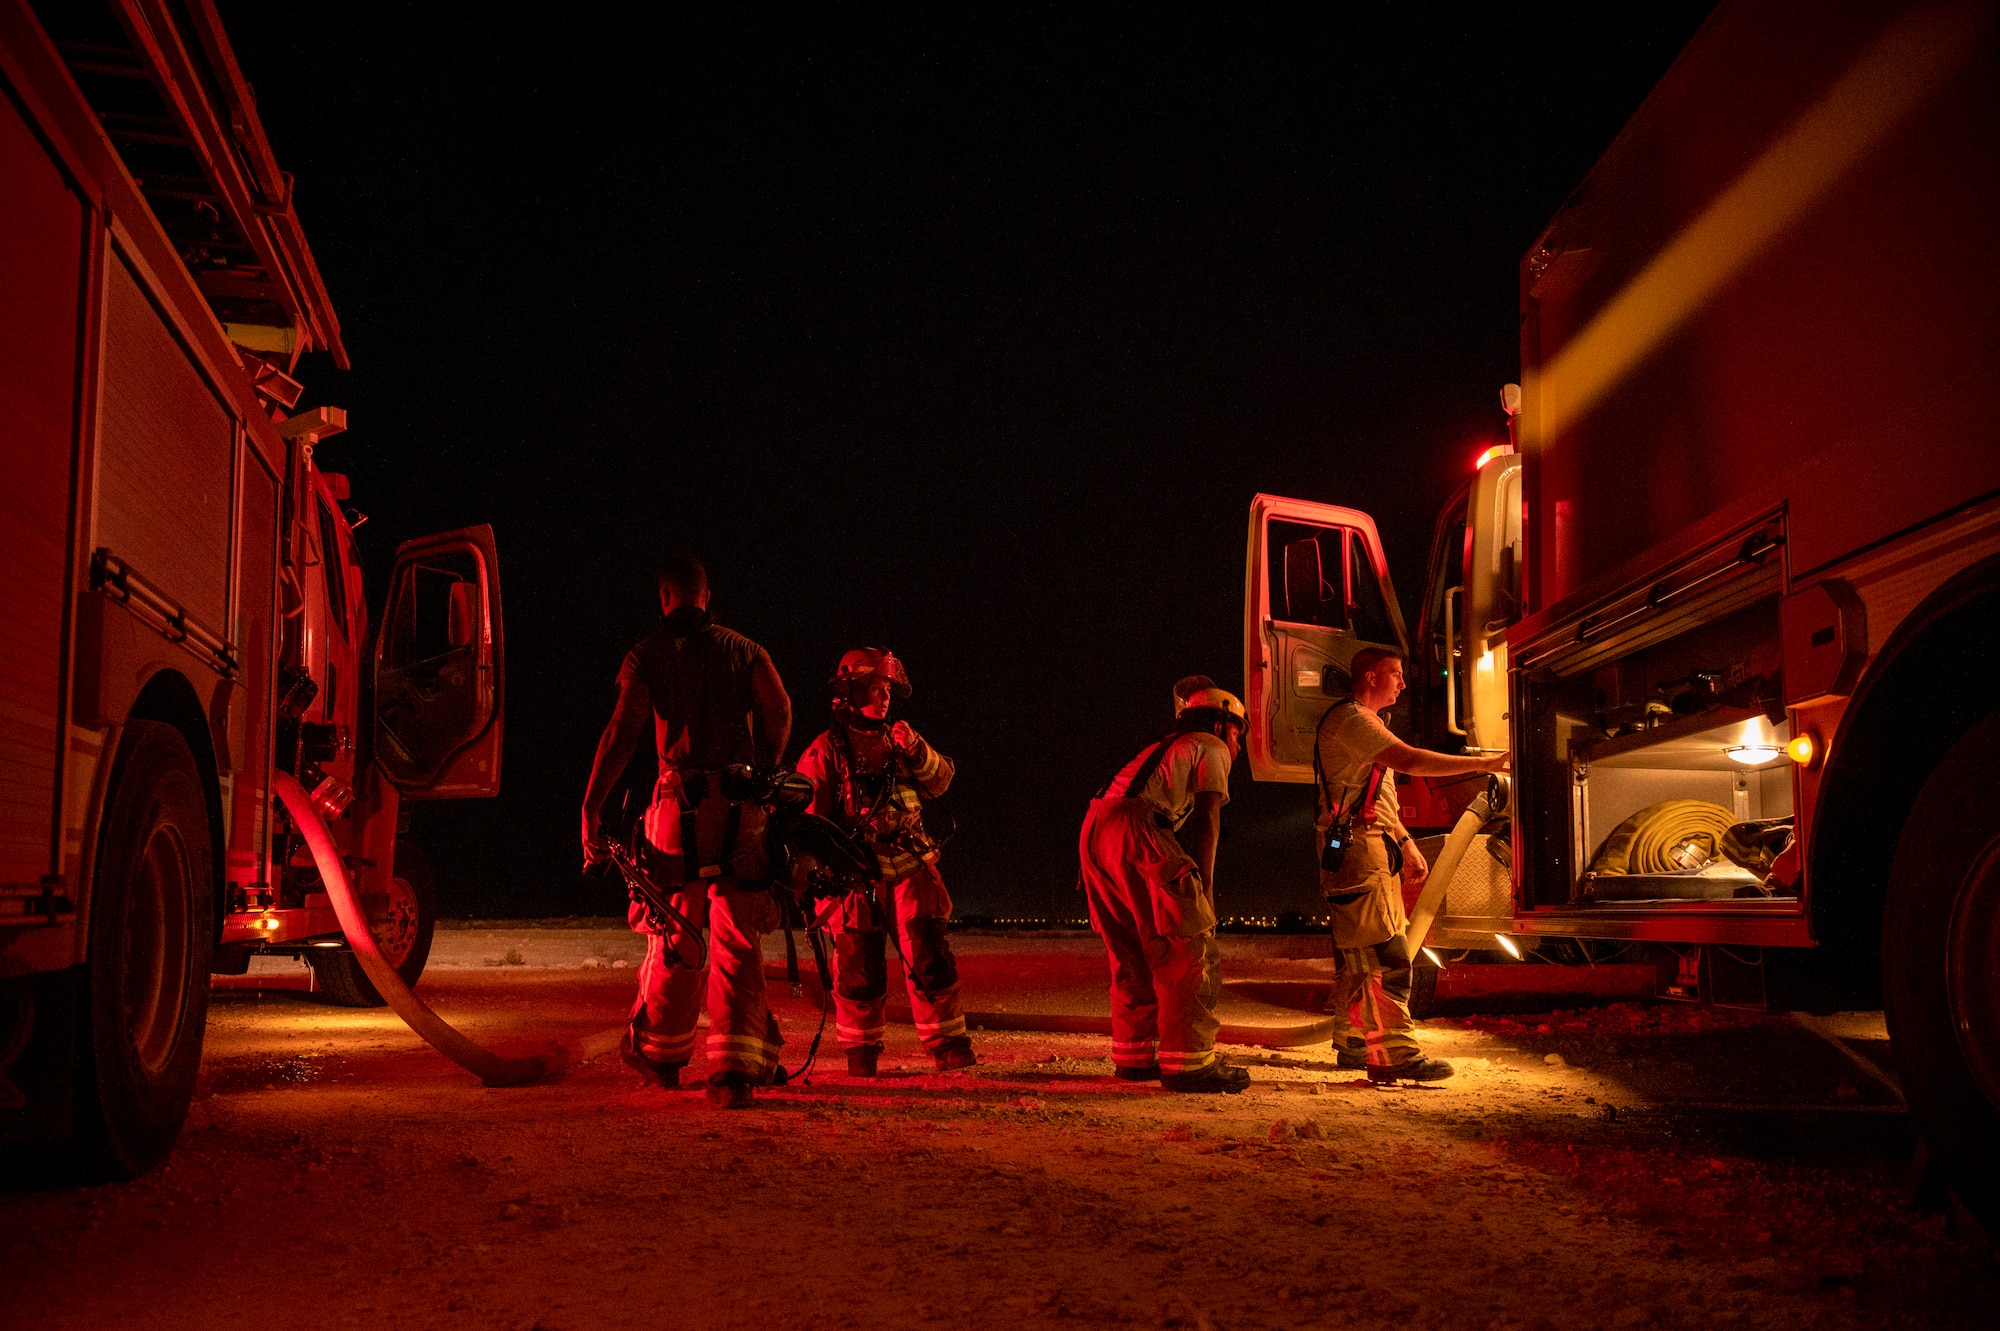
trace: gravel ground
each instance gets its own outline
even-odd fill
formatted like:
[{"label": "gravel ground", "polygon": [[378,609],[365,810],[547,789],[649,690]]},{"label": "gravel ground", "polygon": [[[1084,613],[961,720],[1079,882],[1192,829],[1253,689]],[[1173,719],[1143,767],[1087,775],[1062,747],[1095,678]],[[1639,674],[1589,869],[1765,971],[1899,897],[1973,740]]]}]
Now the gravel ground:
[{"label": "gravel ground", "polygon": [[[1879,1014],[1851,1014],[1816,1030],[1784,1018],[1635,1003],[1428,1023],[1425,1046],[1458,1062],[1461,1074],[1440,1086],[1383,1090],[1333,1067],[1326,1047],[1228,1050],[1257,1080],[1238,1098],[1181,1097],[1112,1080],[1103,1037],[981,1031],[982,1066],[965,1075],[933,1075],[907,1027],[893,1028],[884,1078],[848,1079],[834,1049],[815,1076],[739,1114],[708,1110],[697,1092],[652,1090],[610,1056],[543,1087],[488,1091],[420,1044],[387,1013],[326,1008],[308,994],[219,992],[199,1096],[174,1161],[135,1184],[0,1193],[0,1250],[11,1327],[203,1327],[278,1316],[287,1327],[775,1327],[1111,1325],[1217,1328],[1396,1325],[1445,1327],[1990,1326],[2000,1278],[1987,1242],[1903,1203],[1912,1141],[1891,1084]],[[630,969],[518,965],[441,968],[421,988],[435,1007],[476,1037],[504,1047],[619,1023],[629,1000]],[[818,1013],[774,987],[796,1067]]]}]

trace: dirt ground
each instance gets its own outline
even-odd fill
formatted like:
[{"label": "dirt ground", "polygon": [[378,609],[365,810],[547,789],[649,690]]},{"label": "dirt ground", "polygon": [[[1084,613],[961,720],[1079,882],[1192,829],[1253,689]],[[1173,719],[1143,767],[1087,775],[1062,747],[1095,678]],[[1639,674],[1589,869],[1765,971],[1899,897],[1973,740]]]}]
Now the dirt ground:
[{"label": "dirt ground", "polygon": [[[659,1092],[607,1057],[543,1086],[489,1091],[430,1051],[385,1012],[329,1008],[303,992],[216,994],[201,1086],[177,1155],[161,1172],[127,1185],[0,1193],[0,1256],[10,1328],[329,1327],[600,1328],[1120,1325],[1191,1327],[1991,1327],[2000,1277],[1988,1240],[1905,1204],[1912,1139],[1892,1086],[1868,1069],[1890,1063],[1879,1014],[1851,1014],[1815,1030],[1783,1018],[1633,1003],[1427,1022],[1425,1048],[1457,1062],[1460,1075],[1436,1087],[1383,1089],[1333,1067],[1328,1048],[1224,1050],[1256,1079],[1241,1097],[1184,1097],[1112,1080],[1104,1036],[982,1031],[972,1073],[934,1076],[907,1026],[893,1027],[882,1079],[850,1080],[830,1037],[812,1083],[765,1094],[751,1112],[711,1111],[697,1091]],[[475,1037],[504,1046],[619,1024],[629,1003],[632,969],[593,956],[564,963],[441,966],[419,992]],[[803,1057],[818,1011],[773,985],[792,1067]]]}]

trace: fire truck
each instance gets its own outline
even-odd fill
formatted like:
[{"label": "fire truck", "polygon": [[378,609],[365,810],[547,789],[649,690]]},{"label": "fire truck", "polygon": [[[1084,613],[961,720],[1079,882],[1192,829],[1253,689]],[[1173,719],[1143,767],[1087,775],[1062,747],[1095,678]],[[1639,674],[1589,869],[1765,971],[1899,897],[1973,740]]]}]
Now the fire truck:
[{"label": "fire truck", "polygon": [[366,611],[347,478],[322,466],[347,421],[338,408],[301,410],[300,358],[313,351],[347,368],[339,325],[298,219],[291,176],[279,170],[212,0],[108,0],[60,5],[0,0],[0,631],[0,1131],[17,1149],[101,1175],[133,1176],[164,1159],[186,1114],[200,1061],[211,973],[242,973],[257,953],[303,955],[334,1002],[376,1003],[297,836],[271,799],[274,772],[295,774],[330,820],[380,946],[408,981],[424,968],[435,910],[422,860],[398,833],[404,800],[497,794],[504,690],[498,560],[490,528],[463,529],[400,547],[379,622]]},{"label": "fire truck", "polygon": [[[1458,948],[1649,949],[1669,996],[1784,1010],[1885,1007],[1908,1101],[1933,1163],[1989,1223],[2000,1209],[2000,688],[2000,162],[2000,40],[1990,3],[1868,3],[1831,7],[1741,2],[1719,8],[1520,262],[1521,382],[1502,391],[1510,426],[1439,516],[1414,638],[1405,630],[1375,525],[1354,509],[1260,494],[1251,506],[1244,629],[1250,763],[1258,779],[1310,781],[1313,734],[1365,643],[1404,648],[1413,688],[1393,724],[1433,748],[1511,753],[1512,809],[1450,883],[1437,937]],[[1478,786],[1406,785],[1407,820],[1447,826]]]}]

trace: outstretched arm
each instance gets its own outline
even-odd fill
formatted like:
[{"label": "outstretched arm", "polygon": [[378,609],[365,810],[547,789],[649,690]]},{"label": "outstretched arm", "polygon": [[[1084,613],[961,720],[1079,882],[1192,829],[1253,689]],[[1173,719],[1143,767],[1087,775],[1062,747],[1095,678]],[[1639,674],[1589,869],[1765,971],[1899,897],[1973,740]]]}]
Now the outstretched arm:
[{"label": "outstretched arm", "polygon": [[599,825],[603,804],[622,775],[650,718],[651,708],[649,692],[643,683],[635,679],[622,679],[619,697],[597,748],[583,803],[582,834],[587,865],[603,858]]},{"label": "outstretched arm", "polygon": [[761,766],[775,765],[782,757],[788,744],[792,720],[791,703],[780,678],[768,656],[759,656],[752,673],[753,737],[755,760]]},{"label": "outstretched arm", "polygon": [[1442,777],[1505,771],[1508,764],[1508,755],[1504,752],[1492,755],[1468,755],[1452,756],[1414,747],[1398,741],[1375,756],[1374,761],[1393,770],[1420,776]]}]

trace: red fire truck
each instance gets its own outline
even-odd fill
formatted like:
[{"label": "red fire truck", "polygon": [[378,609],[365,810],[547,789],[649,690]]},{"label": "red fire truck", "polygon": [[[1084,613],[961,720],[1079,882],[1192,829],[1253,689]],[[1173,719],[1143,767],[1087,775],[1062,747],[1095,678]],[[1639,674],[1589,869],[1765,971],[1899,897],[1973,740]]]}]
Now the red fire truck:
[{"label": "red fire truck", "polygon": [[274,770],[295,773],[332,820],[382,947],[412,981],[427,955],[434,910],[421,860],[397,837],[402,799],[491,795],[498,790],[503,690],[498,564],[489,528],[408,543],[398,553],[380,624],[368,623],[345,478],[319,465],[346,416],[327,406],[300,413],[299,358],[320,351],[345,369],[340,329],[294,210],[291,176],[279,171],[211,0],[121,0],[54,6],[0,0],[0,589],[0,1135],[56,1148],[86,1169],[129,1176],[164,1159],[183,1120],[199,1065],[211,972],[242,972],[256,952],[304,954],[335,1001],[377,1003],[271,790]]},{"label": "red fire truck", "polygon": [[[1374,526],[1352,510],[1260,495],[1251,512],[1245,640],[1252,768],[1260,779],[1309,780],[1313,730],[1365,640],[1412,651],[1408,734],[1431,747],[1512,750],[1512,818],[1453,879],[1439,927],[1449,947],[1647,945],[1673,996],[1797,1009],[1884,1005],[1912,1112],[1942,1175],[1991,1220],[2000,1206],[2000,693],[1989,679],[2000,651],[2000,63],[1993,5],[1883,2],[1830,7],[1748,2],[1723,4],[1525,256],[1520,267],[1522,380],[1503,394],[1512,427],[1440,516],[1414,643],[1404,629]],[[1473,792],[1418,785],[1404,799],[1442,827]]]}]

